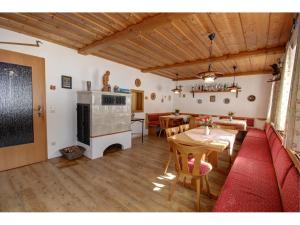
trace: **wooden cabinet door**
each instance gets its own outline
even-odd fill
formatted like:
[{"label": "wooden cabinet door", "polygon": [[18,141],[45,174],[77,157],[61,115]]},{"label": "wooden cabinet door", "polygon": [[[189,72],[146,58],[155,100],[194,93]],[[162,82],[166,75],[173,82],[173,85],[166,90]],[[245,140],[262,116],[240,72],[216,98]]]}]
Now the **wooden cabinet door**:
[{"label": "wooden cabinet door", "polygon": [[47,159],[46,116],[45,91],[45,60],[42,58],[15,52],[0,49],[0,171],[6,170],[34,163],[43,161]]}]

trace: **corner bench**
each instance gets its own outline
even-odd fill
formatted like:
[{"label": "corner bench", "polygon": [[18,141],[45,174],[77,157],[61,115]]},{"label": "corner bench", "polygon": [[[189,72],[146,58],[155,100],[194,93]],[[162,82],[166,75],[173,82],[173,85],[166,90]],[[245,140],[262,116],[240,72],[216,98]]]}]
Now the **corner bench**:
[{"label": "corner bench", "polygon": [[213,210],[215,212],[278,212],[283,211],[290,212],[295,211],[300,212],[300,176],[287,151],[282,145],[281,139],[271,125],[267,124],[265,131],[250,128],[242,144],[239,152],[234,162]]}]

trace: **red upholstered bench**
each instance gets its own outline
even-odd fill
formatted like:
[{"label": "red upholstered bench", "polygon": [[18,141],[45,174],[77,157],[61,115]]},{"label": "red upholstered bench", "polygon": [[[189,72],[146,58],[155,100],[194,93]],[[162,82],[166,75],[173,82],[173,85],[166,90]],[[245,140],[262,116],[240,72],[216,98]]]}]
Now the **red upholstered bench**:
[{"label": "red upholstered bench", "polygon": [[240,150],[229,173],[213,211],[216,212],[261,212],[300,211],[300,176],[298,171],[294,165],[287,151],[282,145],[282,141],[271,125],[267,125],[265,131],[254,129],[249,130],[243,142]]}]

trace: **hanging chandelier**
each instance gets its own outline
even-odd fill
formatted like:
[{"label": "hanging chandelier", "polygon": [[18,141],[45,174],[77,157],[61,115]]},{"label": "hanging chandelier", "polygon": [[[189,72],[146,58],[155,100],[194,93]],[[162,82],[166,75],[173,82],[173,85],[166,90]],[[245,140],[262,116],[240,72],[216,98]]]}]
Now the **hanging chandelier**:
[{"label": "hanging chandelier", "polygon": [[236,93],[236,97],[238,97],[238,92],[242,91],[241,90],[241,87],[239,87],[237,82],[235,82],[235,77],[237,66],[235,65],[233,66],[234,74],[234,79],[232,85],[230,85],[227,89],[231,92]]},{"label": "hanging chandelier", "polygon": [[180,94],[182,91],[182,86],[180,85],[178,85],[178,72],[176,75],[176,87],[175,88],[170,91],[172,91],[176,94]]},{"label": "hanging chandelier", "polygon": [[[205,83],[210,83],[214,82],[214,81],[218,76],[222,76],[223,74],[223,73],[215,71],[213,71],[212,64],[212,62],[210,62],[208,66],[208,70],[207,71],[198,73],[196,76],[197,77],[204,80]],[[213,57],[212,56],[213,45],[213,41],[215,38],[216,34],[215,33],[211,33],[208,35],[209,41],[210,39],[209,54],[209,58]]]}]

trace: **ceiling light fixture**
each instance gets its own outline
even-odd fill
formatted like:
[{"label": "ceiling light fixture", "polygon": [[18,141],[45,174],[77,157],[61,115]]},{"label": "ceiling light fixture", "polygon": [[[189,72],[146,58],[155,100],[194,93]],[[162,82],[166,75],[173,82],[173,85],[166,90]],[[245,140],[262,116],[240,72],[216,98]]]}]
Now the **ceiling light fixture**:
[{"label": "ceiling light fixture", "polygon": [[232,85],[228,87],[228,90],[231,92],[236,93],[236,97],[238,97],[238,92],[242,91],[241,90],[241,87],[239,87],[237,82],[235,82],[235,77],[237,66],[235,65],[233,66],[234,74],[234,79]]},{"label": "ceiling light fixture", "polygon": [[175,88],[170,91],[172,91],[176,94],[180,94],[182,91],[182,86],[180,85],[178,85],[178,72],[176,75],[176,87]]},{"label": "ceiling light fixture", "polygon": [[[215,71],[213,71],[212,66],[212,62],[210,62],[208,66],[208,70],[207,71],[198,73],[196,76],[197,77],[204,80],[205,83],[210,83],[214,82],[214,81],[218,76],[222,76],[223,74],[223,73]],[[213,41],[215,38],[216,34],[215,33],[211,33],[208,35],[209,41],[210,39],[209,54],[209,58],[212,58],[213,42]]]}]

